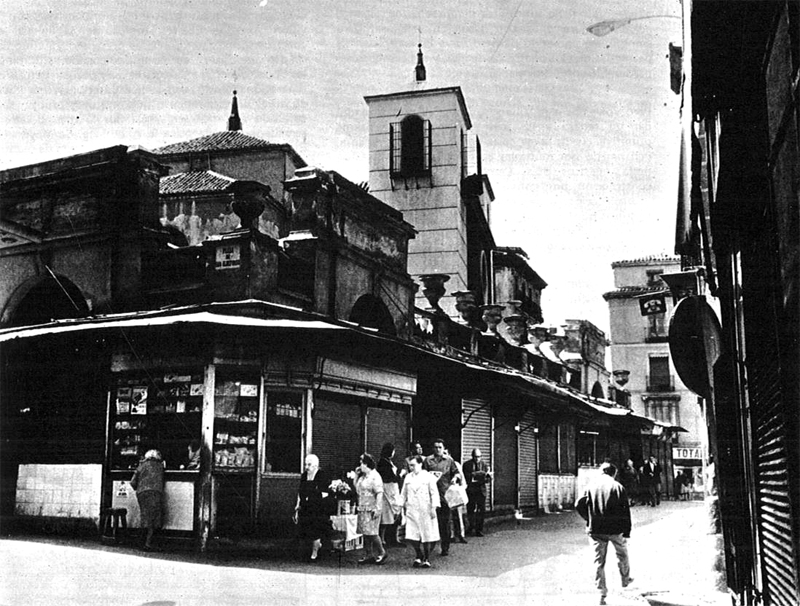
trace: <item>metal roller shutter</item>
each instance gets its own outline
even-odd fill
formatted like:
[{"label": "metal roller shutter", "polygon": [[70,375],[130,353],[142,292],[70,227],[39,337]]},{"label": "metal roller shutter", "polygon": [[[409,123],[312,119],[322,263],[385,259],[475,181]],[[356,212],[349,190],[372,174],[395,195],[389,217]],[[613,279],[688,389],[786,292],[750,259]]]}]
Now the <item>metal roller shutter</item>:
[{"label": "metal roller shutter", "polygon": [[393,444],[396,450],[395,465],[401,462],[406,450],[408,442],[408,411],[401,409],[388,409],[371,407],[367,409],[366,432],[367,451],[377,460],[384,444],[388,442]]},{"label": "metal roller shutter", "polygon": [[357,468],[359,457],[362,452],[361,433],[361,407],[355,403],[348,403],[325,399],[318,395],[315,404],[313,422],[313,441],[312,452],[320,458],[320,467],[327,472],[334,478],[341,477],[348,471]]},{"label": "metal roller shutter", "polygon": [[520,459],[519,465],[520,491],[520,507],[534,507],[538,506],[537,469],[537,443],[535,429],[535,417],[533,411],[526,411],[520,424],[521,431],[519,439]]},{"label": "metal roller shutter", "polygon": [[[472,450],[477,448],[481,451],[483,459],[489,467],[493,468],[492,455],[492,422],[491,407],[487,402],[480,400],[462,400],[462,406],[463,412],[462,425],[466,422],[466,426],[462,428],[462,462],[468,460],[471,456]],[[491,485],[487,493],[487,509],[491,508]]]},{"label": "metal roller shutter", "polygon": [[[787,447],[787,423],[784,400],[781,388],[777,331],[776,303],[773,279],[778,275],[768,253],[772,248],[770,234],[765,231],[746,256],[744,283],[745,314],[750,309],[752,315],[746,325],[746,364],[750,400],[759,536],[762,554],[761,562],[764,579],[765,603],[783,606],[795,606],[800,603],[800,594],[798,590],[796,540],[794,535],[793,512],[790,494],[790,484],[798,480],[790,477]],[[770,267],[775,273],[770,276]]]}]

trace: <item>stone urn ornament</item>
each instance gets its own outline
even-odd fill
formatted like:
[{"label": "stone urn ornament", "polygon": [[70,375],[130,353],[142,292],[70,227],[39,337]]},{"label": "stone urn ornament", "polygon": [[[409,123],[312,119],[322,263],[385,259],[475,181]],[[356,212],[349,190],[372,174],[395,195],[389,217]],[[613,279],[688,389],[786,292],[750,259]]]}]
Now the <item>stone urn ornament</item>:
[{"label": "stone urn ornament", "polygon": [[458,291],[454,293],[456,301],[455,308],[460,314],[463,321],[468,325],[473,326],[476,320],[477,304],[476,296],[474,292],[468,290],[466,291]]},{"label": "stone urn ornament", "polygon": [[443,311],[439,305],[439,301],[444,295],[446,291],[444,285],[451,277],[447,274],[425,274],[420,276],[423,286],[422,291],[428,302],[431,310],[443,313]]},{"label": "stone urn ornament", "polygon": [[509,341],[512,345],[519,347],[523,345],[527,331],[527,322],[525,317],[521,315],[516,314],[504,317],[503,321],[506,326],[506,334]]},{"label": "stone urn ornament", "polygon": [[487,324],[487,333],[497,335],[497,325],[501,322],[502,318],[503,305],[493,304],[488,304],[480,307],[482,311],[482,320]]}]

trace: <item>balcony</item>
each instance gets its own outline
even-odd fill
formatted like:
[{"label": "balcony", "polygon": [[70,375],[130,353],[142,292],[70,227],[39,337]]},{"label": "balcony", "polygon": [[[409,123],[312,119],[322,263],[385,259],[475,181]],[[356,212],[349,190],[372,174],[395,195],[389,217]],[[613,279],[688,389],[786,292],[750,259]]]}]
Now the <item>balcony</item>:
[{"label": "balcony", "polygon": [[663,326],[652,325],[643,328],[643,338],[645,343],[668,342],[668,328]]},{"label": "balcony", "polygon": [[649,376],[646,377],[646,387],[648,392],[671,392],[675,391],[674,386],[674,375],[665,375]]}]

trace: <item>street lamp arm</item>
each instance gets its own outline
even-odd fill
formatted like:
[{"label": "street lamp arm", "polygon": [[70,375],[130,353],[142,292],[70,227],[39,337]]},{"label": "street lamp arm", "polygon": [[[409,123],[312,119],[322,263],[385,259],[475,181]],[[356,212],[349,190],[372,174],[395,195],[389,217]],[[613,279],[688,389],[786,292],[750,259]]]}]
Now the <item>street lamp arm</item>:
[{"label": "street lamp arm", "polygon": [[586,31],[598,37],[604,36],[634,21],[647,19],[660,18],[682,19],[680,15],[661,14],[659,15],[651,15],[636,17],[617,19],[607,20],[596,23],[586,28]]}]

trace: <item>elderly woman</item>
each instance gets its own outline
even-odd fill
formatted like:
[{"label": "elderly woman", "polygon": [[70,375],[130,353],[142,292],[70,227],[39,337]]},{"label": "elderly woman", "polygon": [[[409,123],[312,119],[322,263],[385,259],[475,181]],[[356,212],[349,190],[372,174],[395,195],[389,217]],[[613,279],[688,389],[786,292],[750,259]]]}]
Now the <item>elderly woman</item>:
[{"label": "elderly woman", "polygon": [[365,453],[360,456],[360,464],[356,472],[355,486],[358,496],[357,525],[357,532],[364,536],[364,542],[365,556],[358,561],[359,564],[374,563],[380,565],[386,562],[387,555],[381,540],[379,533],[384,497],[384,488],[380,475],[376,470],[376,463],[371,455]]},{"label": "elderly woman", "polygon": [[[308,557],[312,562],[317,560],[323,539],[329,531],[330,521],[326,499],[328,498],[329,482],[319,468],[319,458],[313,454],[308,454],[305,460],[305,469],[301,477],[293,520],[298,526],[298,533],[304,558]],[[307,551],[309,544],[311,548],[309,557]]]},{"label": "elderly woman", "polygon": [[384,492],[383,505],[380,524],[380,535],[382,543],[387,545],[386,534],[387,529],[392,530],[389,534],[390,542],[397,543],[395,526],[400,509],[400,496],[399,485],[401,480],[396,466],[393,461],[395,454],[394,444],[387,443],[382,448],[381,455],[376,468],[382,480]]},{"label": "elderly woman", "polygon": [[130,481],[130,485],[135,491],[141,514],[142,527],[146,530],[144,550],[153,550],[152,542],[156,530],[160,529],[162,525],[162,515],[164,484],[164,464],[161,454],[158,450],[148,450],[139,465]]},{"label": "elderly woman", "polygon": [[441,539],[437,519],[437,509],[440,505],[440,498],[435,476],[423,469],[423,456],[415,455],[408,460],[410,471],[405,477],[401,495],[404,505],[406,526],[405,539],[415,550],[416,558],[413,563],[414,568],[430,568],[429,555],[435,543]]}]

